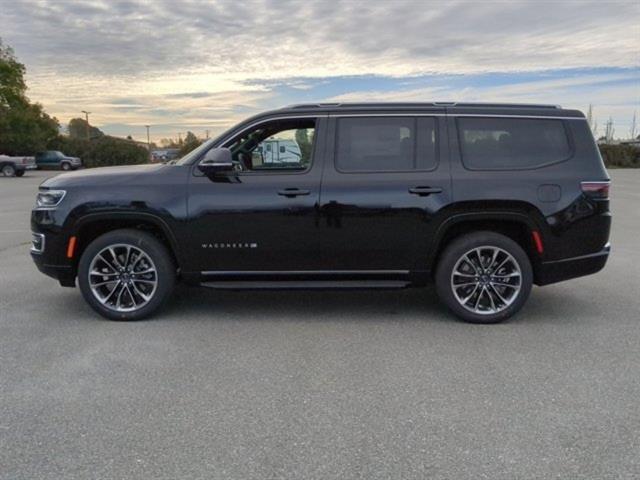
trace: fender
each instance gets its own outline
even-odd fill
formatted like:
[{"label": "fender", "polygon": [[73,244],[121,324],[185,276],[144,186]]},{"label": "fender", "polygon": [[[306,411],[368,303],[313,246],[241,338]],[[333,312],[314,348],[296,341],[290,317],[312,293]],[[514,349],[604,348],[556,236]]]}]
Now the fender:
[{"label": "fender", "polygon": [[78,218],[71,227],[72,234],[77,232],[86,224],[94,221],[105,220],[111,221],[120,219],[131,220],[139,220],[144,222],[151,223],[160,228],[163,233],[167,238],[175,256],[179,267],[183,265],[183,255],[178,243],[172,230],[163,218],[155,214],[146,212],[134,211],[129,212],[120,210],[114,210],[110,211],[103,211],[95,213],[88,213]]},{"label": "fender", "polygon": [[438,226],[429,247],[429,268],[431,269],[436,258],[442,247],[441,243],[449,230],[456,225],[472,221],[505,221],[522,224],[527,227],[529,231],[539,231],[544,236],[544,232],[542,226],[533,220],[530,215],[516,211],[510,210],[495,209],[472,212],[458,213],[454,213],[446,217]]}]

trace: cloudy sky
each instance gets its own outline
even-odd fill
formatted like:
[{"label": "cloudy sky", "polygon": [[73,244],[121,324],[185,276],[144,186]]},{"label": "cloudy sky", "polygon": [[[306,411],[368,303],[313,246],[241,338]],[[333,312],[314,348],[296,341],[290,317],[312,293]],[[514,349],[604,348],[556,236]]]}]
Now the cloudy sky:
[{"label": "cloudy sky", "polygon": [[615,120],[616,136],[627,136],[633,115],[637,109],[640,125],[640,1],[525,1],[275,0],[186,1],[168,0],[0,0],[0,36],[26,66],[30,98],[43,104],[46,110],[64,123],[84,110],[92,111],[91,122],[111,134],[144,138],[144,124],[152,124],[152,138],[158,139],[190,130],[203,137],[207,128],[212,135],[257,111],[300,102],[366,100],[543,102],[583,109],[591,103],[601,128],[609,116]]}]

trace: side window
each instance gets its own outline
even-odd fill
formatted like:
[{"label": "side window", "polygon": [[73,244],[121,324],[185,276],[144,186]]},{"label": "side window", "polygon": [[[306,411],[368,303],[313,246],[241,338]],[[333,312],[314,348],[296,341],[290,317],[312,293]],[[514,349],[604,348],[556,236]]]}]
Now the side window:
[{"label": "side window", "polygon": [[263,124],[233,140],[230,146],[233,160],[238,163],[238,169],[242,171],[258,171],[262,172],[279,171],[304,171],[311,167],[316,125],[316,119],[286,119]]},{"label": "side window", "polygon": [[548,119],[476,118],[459,118],[457,121],[462,159],[465,166],[471,169],[498,169],[505,170],[534,168],[566,160],[571,154],[571,149],[562,120]]},{"label": "side window", "polygon": [[343,172],[371,172],[425,170],[433,169],[437,165],[436,144],[436,126],[435,119],[431,117],[363,117],[341,118],[337,119],[336,148],[336,168]]}]

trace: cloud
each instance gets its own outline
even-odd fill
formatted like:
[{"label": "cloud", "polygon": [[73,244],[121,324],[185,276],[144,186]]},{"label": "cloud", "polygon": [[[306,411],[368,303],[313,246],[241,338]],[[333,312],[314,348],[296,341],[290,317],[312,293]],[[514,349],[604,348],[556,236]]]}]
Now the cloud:
[{"label": "cloud", "polygon": [[[160,123],[166,117],[143,117],[167,112],[180,125],[195,117],[207,122],[272,105],[282,87],[305,94],[317,92],[317,85],[327,78],[387,78],[407,81],[445,75],[480,76],[491,72],[514,73],[601,68],[635,69],[640,65],[640,1],[543,2],[338,0],[313,2],[306,0],[183,1],[165,0],[135,1],[123,0],[52,1],[40,0],[0,0],[0,34],[27,66],[30,96],[64,120],[79,109],[93,109],[95,121],[106,123]],[[442,98],[452,93],[445,85],[423,87],[414,92],[416,97]],[[508,98],[528,98],[526,90],[513,90]],[[134,96],[137,101],[116,106],[117,98]],[[212,108],[190,114],[188,109]]]}]

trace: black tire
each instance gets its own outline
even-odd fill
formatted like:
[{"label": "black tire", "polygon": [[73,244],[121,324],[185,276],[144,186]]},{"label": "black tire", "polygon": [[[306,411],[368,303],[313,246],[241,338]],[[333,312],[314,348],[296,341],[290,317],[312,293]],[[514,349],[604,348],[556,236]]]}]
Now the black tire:
[{"label": "black tire", "polygon": [[15,175],[17,176],[15,177],[21,177],[25,174],[25,170],[20,170],[16,171]]},{"label": "black tire", "polygon": [[68,162],[62,162],[61,165],[61,169],[64,171],[71,171],[72,169],[72,165]]},{"label": "black tire", "polygon": [[[437,265],[435,281],[438,295],[451,311],[464,321],[485,324],[497,323],[508,319],[520,310],[529,296],[532,287],[533,279],[531,263],[525,251],[513,240],[503,235],[489,231],[480,231],[458,237],[444,250]],[[480,277],[470,279],[470,286],[456,289],[464,298],[458,301],[452,285],[454,268],[462,266],[466,263],[470,272],[470,264],[461,260],[466,254],[470,254],[472,260],[478,257],[474,250],[480,247],[488,249],[481,251],[480,258],[487,260],[492,252],[491,248],[498,249],[506,253],[499,253],[501,259],[506,258],[509,254],[515,263],[508,260],[507,265],[513,266],[513,272],[520,273],[519,290],[498,286],[498,293],[502,292],[509,302],[502,302],[496,294],[496,289],[491,290],[491,299],[489,293],[492,284],[483,283],[494,277],[483,272]],[[473,308],[482,310],[482,302],[488,305],[483,313],[476,313]],[[469,292],[474,292],[474,296],[463,306],[462,302],[468,297]],[[457,276],[456,284],[464,282],[464,277]],[[478,304],[474,305],[475,301],[481,294],[485,294]],[[510,276],[508,281],[518,285],[517,280],[512,280]],[[487,285],[486,291],[482,292],[482,285]],[[479,284],[474,283],[477,278],[481,279]],[[493,271],[497,278],[500,272]],[[489,266],[487,271],[491,271],[493,267]],[[493,310],[488,307],[495,304]],[[478,275],[474,272],[472,276]],[[478,289],[474,291],[477,285]]]},{"label": "black tire", "polygon": [[[169,252],[165,246],[154,236],[144,231],[128,229],[109,232],[99,237],[86,247],[80,259],[78,270],[78,283],[83,296],[87,303],[97,312],[104,317],[112,320],[125,321],[139,320],[148,317],[160,308],[169,297],[175,284],[176,268]],[[89,270],[93,261],[104,249],[116,245],[130,246],[141,251],[148,256],[155,268],[156,274],[154,279],[157,283],[155,288],[146,304],[136,309],[123,312],[100,302],[92,290],[89,280]],[[112,290],[116,290],[121,283],[118,283]],[[124,300],[127,296],[123,294]]]},{"label": "black tire", "polygon": [[0,170],[5,177],[12,177],[16,175],[16,170],[14,166],[10,164],[4,164],[0,169]]}]

